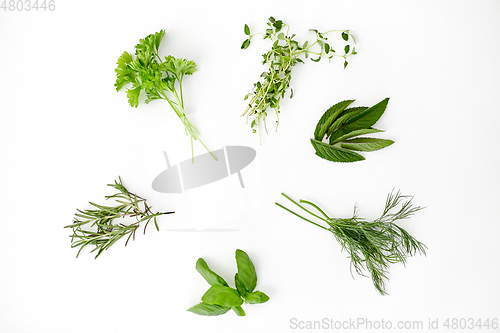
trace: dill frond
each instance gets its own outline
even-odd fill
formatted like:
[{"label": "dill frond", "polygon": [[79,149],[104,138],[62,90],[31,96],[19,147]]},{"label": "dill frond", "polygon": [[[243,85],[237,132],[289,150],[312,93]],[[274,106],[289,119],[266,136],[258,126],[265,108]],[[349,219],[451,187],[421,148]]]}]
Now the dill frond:
[{"label": "dill frond", "polygon": [[[369,272],[375,288],[383,295],[387,295],[386,286],[390,264],[400,263],[405,264],[408,257],[418,254],[426,255],[426,246],[417,240],[395,222],[400,220],[407,219],[423,208],[412,204],[413,197],[393,191],[388,195],[382,215],[372,222],[358,216],[356,206],[351,218],[331,218],[320,208],[312,202],[302,200],[298,203],[283,193],[282,195],[299,207],[320,221],[315,222],[298,214],[278,203],[277,205],[312,224],[331,232],[341,246],[342,251],[347,251],[351,260],[351,273],[353,267],[357,274],[364,276],[365,271]],[[309,205],[319,212],[319,215],[306,208],[303,204]]]}]

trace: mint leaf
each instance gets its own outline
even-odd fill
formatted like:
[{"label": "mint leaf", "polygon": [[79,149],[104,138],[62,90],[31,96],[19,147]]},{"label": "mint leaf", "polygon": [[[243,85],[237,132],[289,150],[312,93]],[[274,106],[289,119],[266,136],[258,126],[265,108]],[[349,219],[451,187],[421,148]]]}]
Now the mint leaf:
[{"label": "mint leaf", "polygon": [[366,137],[364,138],[359,138],[353,139],[346,141],[341,142],[341,147],[347,149],[358,151],[374,151],[382,149],[391,145],[395,142],[391,140],[372,138]]},{"label": "mint leaf", "polygon": [[354,107],[346,109],[335,119],[335,120],[332,125],[328,128],[327,133],[327,137],[331,137],[332,136],[338,137],[337,132],[342,129],[345,124],[351,119],[358,115],[367,109],[369,108],[367,107]]},{"label": "mint leaf", "polygon": [[202,302],[188,309],[187,311],[200,315],[211,316],[216,316],[227,313],[231,308],[230,307],[226,307],[215,304],[210,304],[203,302]]},{"label": "mint leaf", "polygon": [[330,141],[330,145],[332,145],[338,142],[340,142],[353,137],[356,136],[367,134],[375,133],[384,131],[372,128],[367,128],[369,129],[363,129],[355,130],[348,132],[345,134],[339,137],[335,140],[334,141]]},{"label": "mint leaf", "polygon": [[373,126],[380,118],[385,111],[389,100],[389,97],[380,102],[349,119],[345,124],[344,128],[349,130],[353,129],[366,128]]},{"label": "mint leaf", "polygon": [[364,157],[356,153],[349,150],[333,146],[313,139],[311,139],[311,143],[315,149],[318,156],[322,158],[330,161],[339,162],[353,162],[360,161],[365,159]]},{"label": "mint leaf", "polygon": [[321,141],[328,129],[332,124],[333,120],[337,118],[339,114],[341,114],[347,106],[354,102],[354,100],[345,100],[334,105],[327,110],[322,116],[317,124],[314,134],[315,139]]}]

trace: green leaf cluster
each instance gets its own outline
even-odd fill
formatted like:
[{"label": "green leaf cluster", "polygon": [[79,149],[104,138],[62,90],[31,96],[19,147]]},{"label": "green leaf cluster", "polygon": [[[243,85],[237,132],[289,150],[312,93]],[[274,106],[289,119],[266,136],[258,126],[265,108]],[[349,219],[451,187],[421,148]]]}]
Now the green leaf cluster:
[{"label": "green leaf cluster", "polygon": [[254,84],[253,91],[245,96],[245,100],[249,100],[248,105],[242,116],[247,116],[247,122],[252,117],[251,127],[254,133],[260,131],[262,123],[267,133],[266,118],[268,109],[274,109],[276,114],[276,130],[279,124],[280,102],[289,90],[291,99],[293,96],[293,91],[290,85],[292,70],[296,64],[305,62],[302,58],[311,57],[312,62],[318,62],[323,58],[331,59],[335,57],[340,57],[344,59],[344,69],[347,64],[347,57],[356,54],[354,46],[346,45],[344,54],[337,53],[326,35],[340,31],[343,41],[355,43],[354,36],[347,30],[331,30],[323,33],[311,28],[317,38],[313,42],[306,41],[300,44],[295,38],[295,34],[290,35],[290,27],[282,21],[271,17],[267,23],[268,27],[264,33],[251,34],[250,28],[245,23],[244,32],[247,37],[241,45],[241,49],[247,49],[250,45],[252,38],[257,35],[263,35],[264,40],[269,39],[272,43],[271,49],[263,55],[263,62],[269,70],[261,74],[261,79]]},{"label": "green leaf cluster", "polygon": [[152,101],[161,99],[167,101],[182,122],[186,130],[186,134],[191,137],[192,156],[194,156],[193,147],[193,141],[198,139],[205,148],[215,158],[210,151],[200,139],[198,130],[191,121],[185,111],[184,104],[182,84],[183,80],[186,75],[191,75],[197,71],[195,62],[185,59],[175,57],[171,55],[161,58],[159,55],[159,48],[165,33],[164,29],[141,39],[135,47],[135,56],[126,51],[119,57],[117,62],[115,87],[118,92],[125,87],[130,106],[134,107],[138,107],[141,95],[144,94],[146,104]]},{"label": "green leaf cluster", "polygon": [[[135,239],[135,234],[141,223],[145,222],[144,229],[144,234],[149,223],[153,221],[155,226],[158,231],[157,217],[161,215],[174,213],[170,212],[153,213],[145,199],[129,191],[123,184],[119,176],[119,181],[115,181],[114,184],[107,184],[119,191],[111,196],[104,197],[108,199],[114,198],[116,202],[116,206],[105,206],[89,202],[95,209],[80,210],[76,213],[72,224],[64,227],[73,229],[73,233],[71,236],[72,248],[79,247],[77,254],[77,258],[84,247],[88,246],[94,246],[91,252],[97,251],[95,258],[123,237],[128,235],[125,247],[131,238]],[[116,223],[113,221],[129,217],[135,218],[135,222],[127,225],[123,223]]]},{"label": "green leaf cluster", "polygon": [[202,302],[186,310],[199,315],[212,316],[222,315],[232,309],[238,316],[245,316],[245,312],[242,307],[243,303],[250,304],[258,304],[267,302],[269,298],[267,295],[260,291],[255,290],[257,283],[257,275],[254,266],[247,253],[238,249],[235,254],[238,272],[235,275],[235,288],[230,287],[226,281],[220,276],[209,268],[205,260],[201,258],[196,262],[196,269],[211,286],[208,290],[202,297]]},{"label": "green leaf cluster", "polygon": [[[364,160],[365,158],[357,152],[362,151],[366,152],[379,150],[392,145],[395,141],[384,139],[365,137],[359,137],[363,135],[381,132],[383,131],[373,127],[383,114],[388,104],[389,97],[371,107],[347,107],[355,101],[353,100],[346,100],[338,103],[329,108],[322,116],[317,124],[314,134],[314,139],[311,139],[311,143],[315,149],[318,156],[327,160],[337,162],[352,162]],[[325,139],[328,143],[323,142]]]},{"label": "green leaf cluster", "polygon": [[[364,276],[363,272],[367,270],[371,275],[372,281],[375,287],[382,295],[386,295],[386,282],[388,278],[388,271],[391,264],[398,263],[405,264],[408,257],[412,256],[418,253],[425,255],[425,245],[414,238],[403,228],[394,223],[410,217],[424,207],[413,206],[413,197],[392,191],[387,197],[384,210],[380,217],[371,222],[357,216],[356,206],[352,217],[346,218],[336,218],[330,217],[320,208],[315,204],[306,200],[302,200],[298,203],[283,193],[281,194],[302,210],[309,214],[307,218],[278,203],[276,205],[304,220],[327,231],[331,232],[341,246],[342,250],[348,252],[352,266],[358,274]],[[305,207],[313,207],[317,212],[313,211]]]}]

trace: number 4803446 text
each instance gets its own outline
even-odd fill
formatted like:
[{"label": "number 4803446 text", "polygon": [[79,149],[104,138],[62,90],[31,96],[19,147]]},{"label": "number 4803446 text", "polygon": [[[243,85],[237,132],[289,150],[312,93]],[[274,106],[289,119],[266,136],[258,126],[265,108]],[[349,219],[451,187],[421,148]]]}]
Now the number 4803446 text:
[{"label": "number 4803446 text", "polygon": [[37,0],[34,1],[30,0],[4,0],[0,6],[0,10],[7,11],[54,11],[56,7],[55,4],[55,0],[48,0],[50,1],[45,0],[41,1]]}]

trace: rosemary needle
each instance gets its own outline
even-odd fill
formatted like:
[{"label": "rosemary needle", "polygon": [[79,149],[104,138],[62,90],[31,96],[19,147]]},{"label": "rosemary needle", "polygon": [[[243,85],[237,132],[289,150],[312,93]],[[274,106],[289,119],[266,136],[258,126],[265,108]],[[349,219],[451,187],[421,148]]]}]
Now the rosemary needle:
[{"label": "rosemary needle", "polygon": [[[398,191],[395,195],[393,191],[388,195],[382,215],[378,218],[371,222],[357,216],[357,211],[355,207],[352,218],[331,218],[320,208],[315,204],[306,200],[295,201],[283,193],[282,195],[297,206],[319,220],[317,223],[305,217],[278,203],[276,205],[314,225],[331,232],[340,244],[342,249],[348,252],[351,260],[351,265],[359,275],[363,275],[363,271],[367,270],[371,275],[372,281],[376,289],[383,295],[387,294],[385,289],[388,276],[389,264],[400,263],[405,264],[407,258],[418,253],[425,255],[426,246],[417,240],[401,227],[395,224],[396,221],[408,218],[424,207],[413,206],[412,197],[403,195]],[[307,208],[303,204],[311,206],[323,216],[316,214]],[[400,208],[394,211],[399,206]]]},{"label": "rosemary needle", "polygon": [[[89,203],[97,209],[78,210],[71,225],[64,226],[67,228],[72,228],[73,232],[71,236],[72,248],[79,247],[77,254],[77,258],[84,247],[91,245],[96,246],[91,252],[97,251],[95,258],[97,258],[101,253],[123,237],[128,235],[125,247],[130,239],[135,239],[135,234],[142,222],[145,222],[144,227],[144,234],[149,223],[153,221],[158,232],[157,217],[161,215],[170,214],[175,212],[161,212],[153,213],[150,206],[147,204],[146,199],[128,191],[119,177],[119,181],[107,185],[114,187],[118,192],[104,198],[109,199],[113,198],[118,205],[112,206],[99,205],[92,202]],[[116,219],[130,217],[135,218],[135,222],[128,225],[121,223],[113,223]],[[82,229],[82,226],[93,228],[92,230]]]}]

